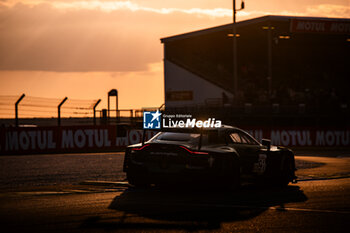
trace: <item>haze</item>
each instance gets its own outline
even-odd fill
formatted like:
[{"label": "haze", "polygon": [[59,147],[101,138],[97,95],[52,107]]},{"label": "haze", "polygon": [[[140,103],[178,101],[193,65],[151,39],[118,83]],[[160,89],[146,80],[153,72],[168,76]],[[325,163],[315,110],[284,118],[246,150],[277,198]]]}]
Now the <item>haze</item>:
[{"label": "haze", "polygon": [[[62,98],[66,96],[77,99],[102,99],[101,108],[106,106],[106,96],[108,91],[113,88],[119,89],[119,107],[125,109],[147,107],[158,107],[164,102],[163,73],[163,48],[159,38],[232,22],[232,0],[179,0],[175,1],[167,0],[97,1],[75,1],[63,0],[51,1],[37,0],[30,1],[0,0],[0,95],[25,95],[55,98]],[[242,20],[270,14],[329,17],[350,17],[350,0],[306,0],[284,1],[271,0],[267,1],[246,0],[246,9],[238,13],[238,20]]]}]

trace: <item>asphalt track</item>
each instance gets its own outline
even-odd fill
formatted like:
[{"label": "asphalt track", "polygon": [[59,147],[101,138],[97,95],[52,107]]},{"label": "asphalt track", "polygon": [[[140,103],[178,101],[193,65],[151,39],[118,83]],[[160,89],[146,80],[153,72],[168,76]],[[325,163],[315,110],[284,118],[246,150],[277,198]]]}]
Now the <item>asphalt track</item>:
[{"label": "asphalt track", "polygon": [[350,225],[350,158],[346,153],[328,152],[331,157],[327,157],[327,152],[323,152],[318,156],[300,152],[297,161],[299,182],[282,189],[262,187],[247,184],[237,191],[231,192],[210,187],[192,188],[179,185],[165,189],[154,188],[148,189],[135,189],[126,183],[121,168],[122,154],[43,155],[39,156],[8,156],[0,157],[0,182],[1,186],[0,201],[0,232],[165,232],[348,232]]}]

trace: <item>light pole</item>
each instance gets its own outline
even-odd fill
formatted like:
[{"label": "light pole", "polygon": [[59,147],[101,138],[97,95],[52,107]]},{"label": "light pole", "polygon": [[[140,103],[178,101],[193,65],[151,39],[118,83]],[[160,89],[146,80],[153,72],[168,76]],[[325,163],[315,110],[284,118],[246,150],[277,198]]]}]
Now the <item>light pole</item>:
[{"label": "light pole", "polygon": [[244,1],[245,0],[242,0],[240,9],[236,9],[236,0],[233,0],[233,78],[234,96],[235,94],[237,99],[238,84],[238,80],[237,65],[237,41],[236,24],[236,12],[244,9],[245,6]]}]

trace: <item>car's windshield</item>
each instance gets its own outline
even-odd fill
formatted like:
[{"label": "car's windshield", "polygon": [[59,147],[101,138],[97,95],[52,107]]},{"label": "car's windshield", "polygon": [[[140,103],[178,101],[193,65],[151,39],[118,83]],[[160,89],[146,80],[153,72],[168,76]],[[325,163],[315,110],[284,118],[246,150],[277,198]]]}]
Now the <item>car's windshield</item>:
[{"label": "car's windshield", "polygon": [[[197,144],[199,143],[200,135],[199,133],[194,133],[174,132],[160,132],[151,139],[150,141],[155,141],[164,142],[168,141],[175,142],[184,142],[192,144]],[[218,135],[218,131],[211,131],[207,132],[202,133],[202,145],[212,144],[225,143],[224,139],[223,137]]]},{"label": "car's windshield", "polygon": [[185,133],[171,132],[161,132],[154,138],[152,138],[156,140],[169,141],[193,141],[197,140],[200,136],[200,134]]}]

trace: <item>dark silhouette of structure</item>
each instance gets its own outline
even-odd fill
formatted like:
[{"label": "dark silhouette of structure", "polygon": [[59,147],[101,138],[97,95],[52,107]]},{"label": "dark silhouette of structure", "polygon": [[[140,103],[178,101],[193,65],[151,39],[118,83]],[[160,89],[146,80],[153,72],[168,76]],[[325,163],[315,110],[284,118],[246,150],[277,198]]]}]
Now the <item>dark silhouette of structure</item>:
[{"label": "dark silhouette of structure", "polygon": [[349,111],[350,97],[348,89],[348,77],[350,77],[350,19],[305,17],[275,16],[264,16],[236,23],[238,59],[237,63],[238,83],[238,89],[235,93],[233,83],[232,24],[224,25],[160,39],[164,45],[165,89],[165,105],[167,109],[182,107],[197,108],[212,106],[221,107],[225,99],[224,95],[228,97],[233,108],[243,108],[250,103],[254,112],[259,108],[277,106],[277,111],[281,112],[289,106],[297,107],[297,112],[312,112]]}]

